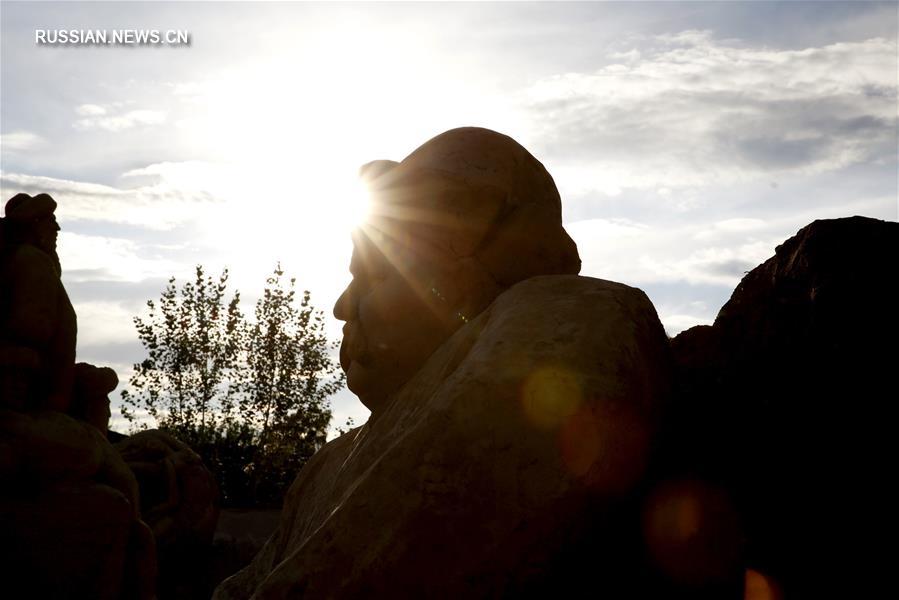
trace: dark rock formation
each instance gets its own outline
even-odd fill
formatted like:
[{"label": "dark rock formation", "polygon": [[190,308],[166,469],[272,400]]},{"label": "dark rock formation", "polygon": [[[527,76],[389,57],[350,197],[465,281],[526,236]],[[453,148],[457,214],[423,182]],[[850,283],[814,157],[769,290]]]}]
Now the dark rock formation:
[{"label": "dark rock formation", "polygon": [[208,589],[203,595],[205,561],[210,553],[219,513],[218,490],[214,477],[197,454],[186,445],[167,433],[157,430],[147,430],[132,435],[115,444],[115,448],[136,476],[139,488],[142,519],[151,527],[156,541],[159,569],[159,592],[161,598],[189,598],[210,594]]},{"label": "dark rock formation", "polygon": [[815,221],[778,247],[775,256],[746,275],[712,325],[693,328],[678,335],[672,343],[679,371],[679,397],[668,459],[674,468],[723,486],[732,493],[744,517],[749,565],[780,582],[787,597],[857,597],[874,588],[880,562],[872,534],[886,526],[885,489],[887,474],[893,470],[888,457],[887,411],[894,398],[899,322],[896,268],[899,255],[899,224],[860,217]]},{"label": "dark rock formation", "polygon": [[464,597],[539,595],[580,591],[584,585],[598,596],[636,596],[658,589],[659,579],[643,557],[640,493],[670,382],[669,347],[654,309],[643,292],[620,284],[580,277],[576,248],[561,226],[559,197],[551,178],[541,164],[510,138],[482,129],[460,129],[436,137],[399,164],[381,161],[367,168],[376,200],[372,218],[354,237],[353,281],[334,309],[346,323],[340,357],[351,389],[373,410],[369,422],[324,446],[299,474],[286,499],[279,528],[250,566],[218,587],[215,598]]}]

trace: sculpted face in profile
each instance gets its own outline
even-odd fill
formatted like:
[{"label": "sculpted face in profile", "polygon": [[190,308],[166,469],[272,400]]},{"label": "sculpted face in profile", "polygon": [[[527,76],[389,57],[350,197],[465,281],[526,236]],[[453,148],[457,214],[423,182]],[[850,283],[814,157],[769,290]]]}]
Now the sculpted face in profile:
[{"label": "sculpted face in profile", "polygon": [[[426,275],[419,276],[424,270],[417,257],[405,248],[395,247],[383,252],[379,246],[395,245],[390,240],[371,233],[354,235],[354,251],[350,269],[354,279],[333,308],[335,316],[346,321],[340,355],[341,366],[347,374],[348,385],[373,412],[382,405],[387,396],[408,379],[445,337],[445,325],[421,295]],[[379,240],[374,242],[369,235]],[[406,274],[412,274],[408,280]]]},{"label": "sculpted face in profile", "polygon": [[483,310],[506,288],[536,274],[576,274],[581,266],[574,244],[562,228],[560,201],[554,182],[542,165],[512,138],[485,129],[461,128],[436,136],[399,163],[377,160],[361,169],[372,194],[371,217],[353,234],[354,250],[350,268],[353,280],[335,305],[334,316],[346,322],[340,356],[349,387],[375,415],[454,331]]}]

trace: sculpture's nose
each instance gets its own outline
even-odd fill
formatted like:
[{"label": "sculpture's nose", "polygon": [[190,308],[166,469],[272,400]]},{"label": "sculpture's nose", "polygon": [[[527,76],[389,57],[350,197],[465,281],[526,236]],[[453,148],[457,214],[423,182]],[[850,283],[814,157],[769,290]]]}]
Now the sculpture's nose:
[{"label": "sculpture's nose", "polygon": [[355,301],[351,290],[351,286],[348,286],[337,300],[334,306],[333,311],[334,316],[339,320],[348,321],[355,316]]}]

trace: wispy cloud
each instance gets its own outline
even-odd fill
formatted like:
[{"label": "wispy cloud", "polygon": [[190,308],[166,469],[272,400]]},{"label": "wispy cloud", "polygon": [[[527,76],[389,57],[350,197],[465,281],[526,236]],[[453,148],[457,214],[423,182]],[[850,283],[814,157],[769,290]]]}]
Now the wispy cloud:
[{"label": "wispy cloud", "polygon": [[156,163],[122,173],[121,179],[125,183],[151,187],[157,190],[166,190],[173,193],[212,197],[220,199],[245,193],[250,184],[244,181],[247,177],[245,170],[226,164],[195,160],[195,161],[166,162]]},{"label": "wispy cloud", "polygon": [[572,72],[540,80],[525,91],[524,100],[539,128],[544,151],[550,158],[566,164],[562,179],[572,193],[599,191],[613,196],[625,189],[673,188],[744,182],[781,173],[815,174],[840,169],[855,163],[890,159],[895,156],[897,42],[878,38],[860,42],[834,44],[800,50],[775,50],[747,46],[736,40],[718,40],[708,31],[690,31],[634,41],[641,45],[612,55],[615,62],[592,72]]},{"label": "wispy cloud", "polygon": [[774,255],[776,246],[815,219],[844,217],[855,214],[877,214],[886,203],[883,198],[870,198],[827,208],[813,207],[787,215],[758,218],[699,219],[682,222],[642,223],[626,219],[590,219],[567,223],[565,227],[577,244],[582,261],[582,275],[618,281],[644,289],[653,301],[670,336],[694,324],[711,323],[720,307],[746,273]]},{"label": "wispy cloud", "polygon": [[193,189],[185,189],[158,178],[144,185],[128,189],[93,183],[14,173],[0,173],[0,186],[6,198],[17,192],[36,193],[50,193],[60,203],[57,212],[61,219],[72,220],[90,220],[137,225],[150,229],[167,229],[201,216],[215,200],[210,194]]},{"label": "wispy cloud", "polygon": [[145,109],[128,109],[121,103],[104,105],[92,104],[83,104],[76,107],[75,112],[80,117],[72,124],[75,129],[84,131],[95,129],[100,129],[113,132],[117,132],[140,126],[158,125],[165,122],[167,117],[166,111]]},{"label": "wispy cloud", "polygon": [[90,328],[79,328],[78,343],[80,347],[101,346],[107,344],[137,343],[133,320],[134,315],[132,310],[118,303],[108,302],[81,302],[75,306],[79,321],[91,324]]},{"label": "wispy cloud", "polygon": [[771,224],[752,231],[746,231],[741,235],[732,234],[726,239],[709,239],[702,233],[716,228],[714,224],[710,226],[659,226],[601,219],[592,219],[565,225],[578,245],[583,262],[583,274],[591,275],[637,285],[649,282],[666,282],[679,281],[690,284],[707,284],[733,287],[745,272],[765,260],[780,240],[771,234]]},{"label": "wispy cloud", "polygon": [[95,117],[107,115],[107,109],[103,106],[95,104],[83,104],[75,108],[76,114],[83,117]]},{"label": "wispy cloud", "polygon": [[60,255],[65,257],[65,269],[74,273],[81,280],[128,281],[136,282],[149,278],[162,278],[183,270],[183,263],[163,258],[149,256],[146,248],[133,241],[114,237],[83,235],[62,230],[58,243]]},{"label": "wispy cloud", "polygon": [[15,131],[10,133],[0,134],[0,146],[2,146],[4,152],[18,152],[34,150],[45,144],[45,140],[37,134],[27,131]]}]

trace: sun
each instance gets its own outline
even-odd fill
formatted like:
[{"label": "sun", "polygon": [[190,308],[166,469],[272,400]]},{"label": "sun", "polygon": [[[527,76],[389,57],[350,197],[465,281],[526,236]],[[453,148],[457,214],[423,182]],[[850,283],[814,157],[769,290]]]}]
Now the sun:
[{"label": "sun", "polygon": [[364,223],[371,213],[371,204],[372,202],[370,190],[367,184],[360,179],[356,180],[352,186],[346,200],[346,207],[347,213],[345,219],[346,225],[351,229],[355,229]]},{"label": "sun", "polygon": [[288,213],[294,221],[304,220],[309,225],[307,234],[316,237],[328,237],[337,236],[348,239],[354,229],[361,225],[369,216],[371,208],[371,199],[368,186],[357,176],[357,169],[346,165],[343,169],[336,170],[329,175],[325,173],[310,177],[299,188]]},{"label": "sun", "polygon": [[300,279],[319,279],[322,289],[342,290],[352,250],[352,232],[369,218],[372,206],[369,190],[359,176],[359,168],[374,159],[398,159],[435,132],[466,122],[486,122],[476,118],[468,119],[456,114],[469,104],[435,67],[427,48],[417,36],[400,32],[388,36],[355,19],[335,31],[279,41],[277,50],[208,73],[179,97],[188,115],[182,121],[181,134],[197,154],[222,167],[198,185],[210,199],[197,240],[198,253],[208,249],[225,264],[246,272],[266,272],[277,259],[298,272]]}]

